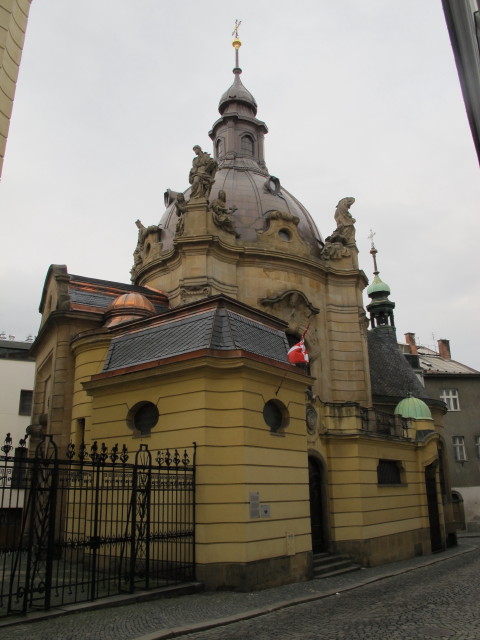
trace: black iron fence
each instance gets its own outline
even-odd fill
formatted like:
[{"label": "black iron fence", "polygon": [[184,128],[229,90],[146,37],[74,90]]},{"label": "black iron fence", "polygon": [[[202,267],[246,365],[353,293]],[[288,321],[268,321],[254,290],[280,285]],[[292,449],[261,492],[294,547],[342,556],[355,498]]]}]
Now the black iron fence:
[{"label": "black iron fence", "polygon": [[62,460],[51,436],[45,436],[30,457],[25,438],[15,448],[8,434],[0,454],[0,617],[95,599],[194,580],[195,486],[195,449],[151,452],[144,443],[134,454],[115,446],[110,450],[96,442],[88,448],[83,444],[77,449],[71,443]]}]

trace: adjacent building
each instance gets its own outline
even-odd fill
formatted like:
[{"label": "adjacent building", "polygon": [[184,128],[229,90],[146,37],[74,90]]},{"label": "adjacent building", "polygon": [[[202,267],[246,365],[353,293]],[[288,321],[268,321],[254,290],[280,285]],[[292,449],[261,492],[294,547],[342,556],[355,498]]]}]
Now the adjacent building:
[{"label": "adjacent building", "polygon": [[442,0],[443,7],[459,77],[467,114],[477,154],[480,162],[480,4],[479,0]]},{"label": "adjacent building", "polygon": [[16,442],[25,435],[27,428],[30,424],[31,420],[35,367],[34,359],[30,354],[31,342],[0,339],[0,382],[2,393],[0,404],[0,422],[1,428],[0,432],[4,437],[8,432]]},{"label": "adjacent building", "polygon": [[404,348],[417,362],[424,381],[425,389],[431,397],[440,399],[446,404],[448,411],[444,419],[446,450],[449,464],[451,484],[456,497],[463,506],[467,531],[474,532],[480,531],[480,372],[451,358],[450,342],[444,339],[438,340],[438,350],[415,344],[415,334],[408,332]]},{"label": "adjacent building", "polygon": [[31,0],[0,0],[0,176],[1,176],[5,151],[19,70],[21,59]]},{"label": "adjacent building", "polygon": [[31,342],[24,342],[0,339],[0,387],[2,391],[0,401],[0,445],[1,449],[0,466],[0,550],[8,538],[10,531],[15,529],[21,521],[24,503],[24,492],[19,490],[11,490],[14,467],[14,462],[2,456],[15,454],[15,448],[18,455],[26,454],[26,449],[18,447],[19,442],[23,439],[31,422],[32,404],[35,369],[35,363],[30,354]]}]

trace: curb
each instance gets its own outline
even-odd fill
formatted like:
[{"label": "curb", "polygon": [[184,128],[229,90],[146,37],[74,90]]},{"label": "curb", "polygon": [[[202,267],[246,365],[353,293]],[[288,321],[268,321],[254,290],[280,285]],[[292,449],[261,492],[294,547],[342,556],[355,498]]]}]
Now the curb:
[{"label": "curb", "polygon": [[381,575],[365,579],[344,588],[339,591],[332,590],[315,594],[293,598],[222,618],[213,619],[184,626],[161,630],[137,637],[131,640],[167,640],[191,633],[196,633],[258,617],[286,608],[342,594],[382,580],[411,572],[423,567],[439,563],[479,549],[475,546],[468,546],[446,557],[437,556],[415,566],[391,571]]},{"label": "curb", "polygon": [[126,605],[168,598],[172,598],[184,595],[189,595],[204,591],[204,584],[196,582],[192,582],[146,591],[140,591],[133,594],[118,595],[99,599],[93,602],[88,601],[79,603],[69,604],[53,607],[49,611],[31,612],[26,616],[17,616],[9,618],[4,618],[0,620],[0,630],[17,625],[34,623],[78,613],[84,613],[101,609],[120,607]]}]

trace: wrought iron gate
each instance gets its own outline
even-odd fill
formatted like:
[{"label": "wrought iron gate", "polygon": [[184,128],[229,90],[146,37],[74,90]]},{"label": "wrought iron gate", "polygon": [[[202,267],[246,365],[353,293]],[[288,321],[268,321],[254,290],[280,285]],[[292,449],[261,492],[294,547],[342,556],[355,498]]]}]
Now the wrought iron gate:
[{"label": "wrought iron gate", "polygon": [[45,436],[36,449],[34,457],[29,457],[25,438],[15,449],[8,434],[0,454],[0,617],[131,592],[140,589],[150,589],[194,579],[195,444],[190,450],[157,451],[153,460],[147,445],[142,444],[134,455],[130,455],[125,446],[120,450],[117,445],[110,450],[96,442],[90,447],[69,445],[64,459],[59,459],[57,447],[51,436]]}]

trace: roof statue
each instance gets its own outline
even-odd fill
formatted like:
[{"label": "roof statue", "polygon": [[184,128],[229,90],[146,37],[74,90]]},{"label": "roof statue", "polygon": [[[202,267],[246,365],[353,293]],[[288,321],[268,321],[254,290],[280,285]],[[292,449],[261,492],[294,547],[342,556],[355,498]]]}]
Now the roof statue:
[{"label": "roof statue", "polygon": [[182,235],[184,231],[184,225],[185,215],[187,208],[187,204],[183,193],[177,193],[175,203],[175,208],[176,214],[178,218],[176,227],[175,232],[176,235]]},{"label": "roof statue", "polygon": [[192,148],[196,155],[192,162],[192,167],[189,174],[189,181],[191,185],[191,198],[204,198],[208,200],[212,186],[215,180],[215,176],[218,166],[217,162],[212,158],[208,152],[204,152],[198,144]]},{"label": "roof statue", "polygon": [[218,193],[218,197],[210,204],[210,207],[215,225],[232,234],[238,237],[233,225],[233,213],[238,209],[234,204],[231,208],[226,206],[226,194],[224,190],[220,190]]},{"label": "roof statue", "polygon": [[335,212],[334,217],[337,227],[333,233],[325,239],[325,244],[322,250],[321,257],[326,260],[332,260],[339,259],[343,257],[349,257],[351,253],[347,245],[355,244],[355,229],[354,224],[356,221],[348,210],[355,201],[354,197],[345,197],[338,202]]},{"label": "roof statue", "polygon": [[350,197],[345,197],[339,201],[334,216],[337,226],[336,232],[341,234],[346,238],[347,244],[355,242],[355,229],[354,224],[356,221],[349,211],[350,207],[354,204],[356,198]]}]

